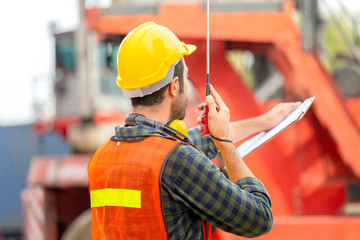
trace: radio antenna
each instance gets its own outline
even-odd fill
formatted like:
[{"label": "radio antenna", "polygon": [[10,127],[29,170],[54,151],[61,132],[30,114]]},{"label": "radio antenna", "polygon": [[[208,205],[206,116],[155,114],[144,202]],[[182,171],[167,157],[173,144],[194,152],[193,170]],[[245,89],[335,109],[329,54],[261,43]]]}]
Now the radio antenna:
[{"label": "radio antenna", "polygon": [[[210,95],[210,81],[209,77],[210,73],[210,55],[209,36],[209,12],[210,14],[209,8],[209,4],[210,6],[209,0],[207,0],[207,39],[206,66],[206,96]],[[205,105],[202,110],[201,121],[202,130],[202,134],[203,136],[207,135],[211,135],[210,134],[208,126],[208,115],[209,109],[207,105]]]},{"label": "radio antenna", "polygon": [[206,61],[206,96],[210,94],[210,81],[209,77],[210,73],[210,53],[209,36],[209,15],[210,11],[209,8],[210,2],[211,1],[207,0],[207,44]]}]

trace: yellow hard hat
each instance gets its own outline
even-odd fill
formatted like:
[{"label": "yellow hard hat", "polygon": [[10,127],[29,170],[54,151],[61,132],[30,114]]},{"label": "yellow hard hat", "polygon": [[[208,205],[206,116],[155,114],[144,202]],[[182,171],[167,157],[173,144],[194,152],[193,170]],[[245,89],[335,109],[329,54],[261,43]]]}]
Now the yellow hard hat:
[{"label": "yellow hard hat", "polygon": [[173,75],[173,69],[175,64],[185,55],[189,55],[196,50],[196,46],[183,43],[167,28],[152,22],[147,22],[132,30],[124,39],[119,47],[118,56],[118,64],[117,85],[122,88],[125,95],[129,97],[139,97],[150,94],[156,91],[172,81]]}]

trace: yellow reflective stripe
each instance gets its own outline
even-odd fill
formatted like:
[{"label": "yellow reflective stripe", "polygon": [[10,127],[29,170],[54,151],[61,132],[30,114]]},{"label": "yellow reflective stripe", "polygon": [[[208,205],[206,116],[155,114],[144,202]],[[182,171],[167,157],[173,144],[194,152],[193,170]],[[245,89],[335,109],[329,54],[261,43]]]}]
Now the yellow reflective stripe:
[{"label": "yellow reflective stripe", "polygon": [[108,188],[104,189],[96,190],[91,191],[90,195],[91,203],[91,207],[115,206],[128,207],[137,208],[141,208],[141,191],[137,190],[121,189],[115,189]]}]

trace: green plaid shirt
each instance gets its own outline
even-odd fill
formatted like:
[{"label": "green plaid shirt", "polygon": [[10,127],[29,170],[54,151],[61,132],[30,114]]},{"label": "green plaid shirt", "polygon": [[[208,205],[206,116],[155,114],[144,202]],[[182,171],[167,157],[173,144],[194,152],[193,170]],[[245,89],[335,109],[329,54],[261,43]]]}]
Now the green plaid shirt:
[{"label": "green plaid shirt", "polygon": [[[216,227],[240,236],[253,237],[267,233],[271,228],[273,222],[270,197],[260,180],[250,177],[240,179],[235,184],[229,181],[209,159],[215,158],[218,151],[211,138],[202,136],[196,128],[190,128],[188,134],[189,142],[198,148],[197,149],[189,145],[180,145],[170,156],[165,166],[161,177],[162,191],[162,205],[169,239],[204,239],[202,227],[202,219]],[[168,136],[159,130],[145,126],[137,126],[130,128],[117,126],[115,139],[129,142],[140,141],[149,136]],[[202,154],[199,150],[203,151],[206,156]]]}]

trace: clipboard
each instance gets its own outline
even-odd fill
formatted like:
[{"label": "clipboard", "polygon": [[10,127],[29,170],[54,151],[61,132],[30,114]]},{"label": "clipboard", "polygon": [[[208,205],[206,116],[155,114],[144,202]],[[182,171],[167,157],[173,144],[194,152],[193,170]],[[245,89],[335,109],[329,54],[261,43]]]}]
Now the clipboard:
[{"label": "clipboard", "polygon": [[255,150],[261,146],[287,128],[293,124],[298,121],[303,117],[314,101],[315,96],[308,98],[298,107],[293,111],[284,119],[277,125],[273,128],[265,132],[262,132],[253,137],[242,144],[236,149],[242,158],[247,156]]}]

